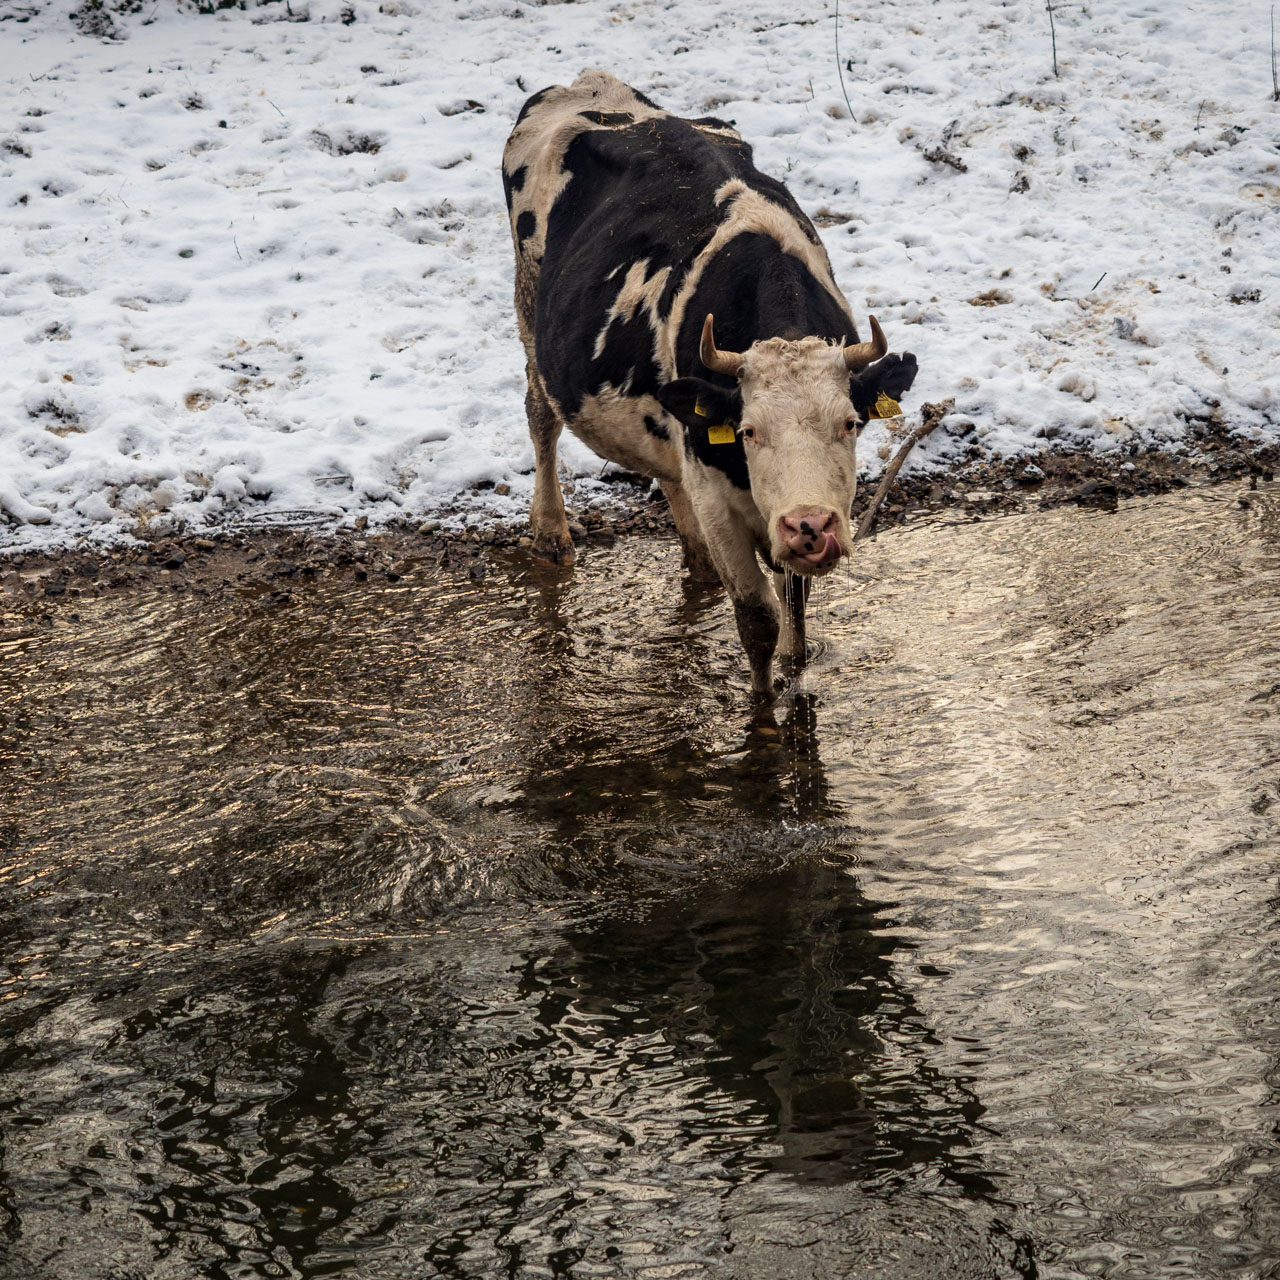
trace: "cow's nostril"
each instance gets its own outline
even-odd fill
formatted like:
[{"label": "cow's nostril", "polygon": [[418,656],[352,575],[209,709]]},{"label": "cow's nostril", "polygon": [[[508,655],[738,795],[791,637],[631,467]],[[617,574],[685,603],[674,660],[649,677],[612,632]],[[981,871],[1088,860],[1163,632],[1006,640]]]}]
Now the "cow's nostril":
[{"label": "cow's nostril", "polygon": [[779,523],[785,534],[811,540],[818,539],[826,534],[835,532],[838,525],[838,516],[833,510],[803,510],[789,513],[780,518]]}]

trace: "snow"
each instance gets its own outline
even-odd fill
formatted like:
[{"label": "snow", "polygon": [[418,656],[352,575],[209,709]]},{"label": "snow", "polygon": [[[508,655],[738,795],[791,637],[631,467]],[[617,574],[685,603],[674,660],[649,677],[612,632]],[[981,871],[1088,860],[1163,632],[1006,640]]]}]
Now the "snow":
[{"label": "snow", "polygon": [[[914,467],[946,469],[976,444],[988,454],[1028,455],[1063,446],[1109,451],[1185,447],[1191,421],[1214,417],[1246,442],[1274,441],[1280,429],[1280,105],[1272,101],[1266,5],[1214,0],[1186,9],[1135,0],[1056,2],[1057,78],[1043,2],[845,0],[838,27],[844,87],[837,73],[833,3],[812,3],[787,20],[766,0],[596,0],[540,6],[523,0],[354,0],[313,0],[202,16],[166,1],[116,21],[117,41],[81,36],[69,20],[70,0],[56,0],[27,21],[0,21],[0,290],[0,547],[39,547],[240,520],[521,519],[532,490],[532,456],[523,416],[523,364],[511,307],[511,253],[498,170],[505,135],[527,93],[596,65],[612,70],[678,113],[729,116],[822,227],[837,275],[858,314],[875,312],[896,348],[916,351],[922,371],[907,407],[954,395],[956,414],[918,452]],[[567,436],[561,453],[580,502],[598,496],[602,461]],[[878,472],[886,427],[864,433],[863,475]]]}]

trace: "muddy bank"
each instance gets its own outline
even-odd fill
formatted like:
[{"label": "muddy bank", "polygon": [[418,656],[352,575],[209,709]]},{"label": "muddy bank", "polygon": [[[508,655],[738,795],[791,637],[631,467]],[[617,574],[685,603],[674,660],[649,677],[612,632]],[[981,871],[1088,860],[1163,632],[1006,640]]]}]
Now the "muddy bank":
[{"label": "muddy bank", "polygon": [[[288,604],[298,583],[329,575],[354,581],[396,582],[439,569],[483,578],[488,556],[496,550],[532,547],[528,525],[448,528],[440,519],[430,518],[370,529],[362,518],[349,528],[295,526],[239,527],[162,536],[138,545],[110,549],[76,548],[52,552],[12,552],[0,547],[0,617],[47,621],[87,599],[142,588],[199,595],[245,589],[264,592],[281,605]],[[1049,454],[1036,459],[979,461],[946,476],[901,476],[891,488],[876,519],[877,531],[924,515],[951,512],[962,518],[1075,505],[1107,511],[1126,499],[1244,479],[1269,482],[1280,465],[1280,449],[1270,446],[1252,452],[1214,429],[1198,437],[1194,454],[1099,457],[1091,454]],[[585,509],[570,507],[571,531],[580,546],[609,546],[620,536],[671,537],[675,532],[663,495],[644,478],[623,476],[608,503]],[[874,493],[875,484],[861,485],[853,507],[854,525]]]}]

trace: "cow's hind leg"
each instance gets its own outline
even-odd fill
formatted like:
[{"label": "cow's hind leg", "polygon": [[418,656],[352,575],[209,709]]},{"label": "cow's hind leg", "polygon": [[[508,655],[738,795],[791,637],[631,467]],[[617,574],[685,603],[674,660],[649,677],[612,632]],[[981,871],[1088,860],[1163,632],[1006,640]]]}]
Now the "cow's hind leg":
[{"label": "cow's hind leg", "polygon": [[526,409],[530,434],[534,447],[536,471],[534,492],[530,516],[534,555],[564,565],[572,564],[575,557],[557,472],[557,444],[563,425],[547,397],[537,370],[529,363],[527,367]]},{"label": "cow's hind leg", "polygon": [[719,576],[713,563],[699,523],[685,488],[679,481],[667,480],[659,483],[668,502],[682,546],[684,567],[694,581],[705,583],[719,582]]}]

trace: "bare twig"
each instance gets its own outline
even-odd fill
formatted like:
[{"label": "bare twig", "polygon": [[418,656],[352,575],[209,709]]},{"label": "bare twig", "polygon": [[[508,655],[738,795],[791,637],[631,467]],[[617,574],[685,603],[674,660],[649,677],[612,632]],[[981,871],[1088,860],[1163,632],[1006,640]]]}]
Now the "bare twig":
[{"label": "bare twig", "polygon": [[835,23],[834,27],[835,51],[839,81],[849,113],[849,118],[853,120],[853,112],[845,84],[843,73],[843,65],[840,58],[839,43],[839,0],[835,2]]},{"label": "bare twig", "polygon": [[888,466],[870,503],[862,515],[853,541],[860,541],[869,535],[880,507],[889,489],[910,452],[918,442],[933,431],[954,407],[954,398],[938,403],[924,404],[922,411],[922,423],[910,434]]},{"label": "bare twig", "polygon": [[1052,0],[1046,0],[1046,5],[1049,16],[1051,31],[1051,38],[1053,57],[1053,66],[1055,78],[1059,77],[1059,71],[1056,47],[1056,30],[1055,26],[1053,5]]},{"label": "bare twig", "polygon": [[1106,277],[1108,272],[1105,270],[1092,287],[1089,292],[1095,291]]},{"label": "bare twig", "polygon": [[1277,55],[1275,31],[1275,6],[1272,4],[1270,17],[1271,21],[1271,68],[1273,84],[1273,101],[1280,102],[1280,77],[1277,70]]}]

